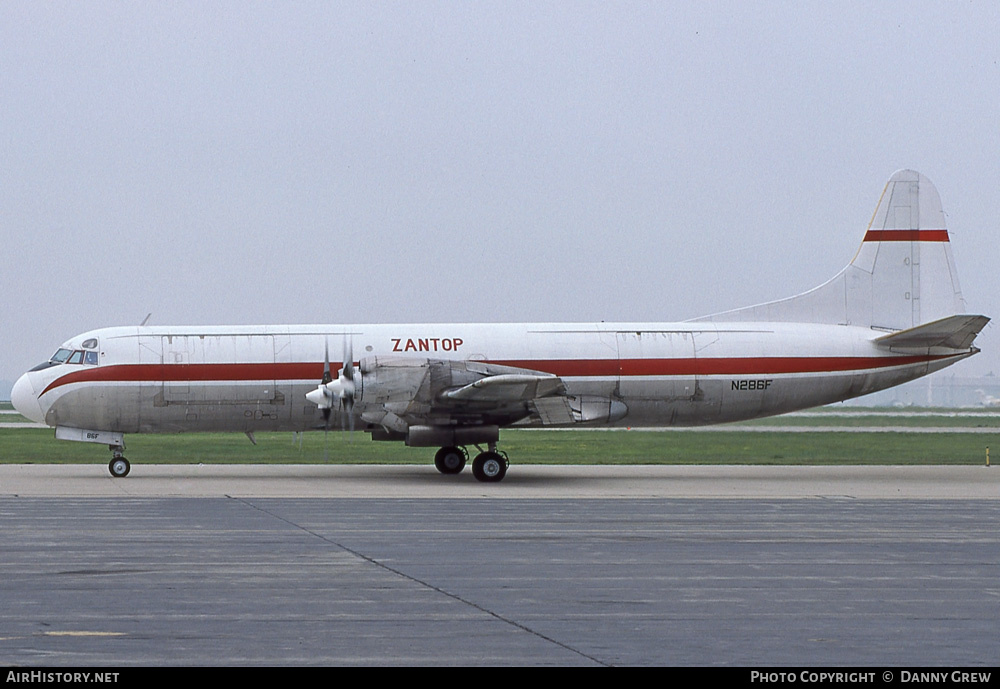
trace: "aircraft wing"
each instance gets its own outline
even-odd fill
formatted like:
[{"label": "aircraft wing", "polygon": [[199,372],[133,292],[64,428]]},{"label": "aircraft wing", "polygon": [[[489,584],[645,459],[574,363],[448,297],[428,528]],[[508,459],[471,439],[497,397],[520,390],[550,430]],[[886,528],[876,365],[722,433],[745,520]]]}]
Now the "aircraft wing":
[{"label": "aircraft wing", "polygon": [[[425,358],[373,356],[362,359],[352,376],[353,391],[350,408],[340,402],[341,410],[352,410],[372,429],[380,425],[389,439],[406,439],[409,444],[422,443],[447,445],[486,442],[496,434],[498,428],[516,424],[569,425],[583,423],[616,421],[626,416],[627,408],[622,401],[609,396],[570,395],[561,377],[548,372],[477,360],[446,360]],[[318,404],[343,396],[344,384],[333,381],[318,386],[330,392],[307,398]]]},{"label": "aircraft wing", "polygon": [[[366,423],[383,426],[387,431],[408,434],[411,427],[455,428],[500,427],[514,424],[534,414],[539,415],[536,402],[567,396],[564,382],[557,376],[547,372],[475,360],[444,360],[424,358],[375,356],[362,359],[352,381],[355,387],[354,407]],[[331,383],[319,386],[330,388],[329,397],[336,397],[339,390],[330,389]],[[560,422],[565,422],[566,414],[558,414]]]}]

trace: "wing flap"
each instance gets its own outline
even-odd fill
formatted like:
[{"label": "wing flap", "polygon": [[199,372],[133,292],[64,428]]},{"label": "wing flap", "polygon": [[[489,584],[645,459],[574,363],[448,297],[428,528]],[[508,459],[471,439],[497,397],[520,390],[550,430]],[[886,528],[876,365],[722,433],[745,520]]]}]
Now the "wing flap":
[{"label": "wing flap", "polygon": [[529,404],[536,414],[537,414],[543,425],[570,425],[575,423],[579,420],[574,416],[569,400],[563,396],[553,396],[534,400]]}]

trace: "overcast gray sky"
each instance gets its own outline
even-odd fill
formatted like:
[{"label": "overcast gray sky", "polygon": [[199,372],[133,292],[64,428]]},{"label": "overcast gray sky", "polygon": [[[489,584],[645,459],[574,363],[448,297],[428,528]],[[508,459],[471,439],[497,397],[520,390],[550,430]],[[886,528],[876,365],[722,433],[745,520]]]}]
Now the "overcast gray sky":
[{"label": "overcast gray sky", "polygon": [[[344,323],[361,322],[678,320],[798,293],[830,277],[852,258],[887,178],[898,168],[914,168],[929,176],[941,191],[968,311],[1000,318],[996,240],[1000,201],[1000,3],[994,2],[498,2],[0,2],[0,233],[4,258],[0,283],[0,379],[13,380],[74,334],[97,327],[139,323],[150,311],[156,324]],[[1000,335],[994,325],[977,341],[985,352],[951,370],[959,375],[1000,372]]]}]

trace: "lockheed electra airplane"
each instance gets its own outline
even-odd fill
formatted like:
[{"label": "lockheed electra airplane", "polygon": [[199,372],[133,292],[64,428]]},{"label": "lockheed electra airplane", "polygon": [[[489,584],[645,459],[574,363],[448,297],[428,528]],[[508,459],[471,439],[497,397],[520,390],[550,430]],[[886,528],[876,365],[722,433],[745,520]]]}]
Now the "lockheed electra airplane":
[{"label": "lockheed electra airplane", "polygon": [[[123,455],[125,434],[208,431],[264,432],[358,427],[376,440],[398,440],[409,446],[439,447],[434,464],[443,474],[461,473],[469,457],[466,446],[476,447],[472,470],[478,481],[500,482],[508,470],[508,456],[497,448],[501,428],[597,426],[659,427],[700,425],[751,419],[837,402],[894,386],[941,369],[980,351],[971,343],[990,319],[966,314],[938,193],[927,177],[909,170],[896,172],[886,185],[856,256],[844,270],[819,287],[794,297],[681,322],[670,323],[329,325],[234,327],[114,327],[86,332],[67,341],[45,362],[22,376],[12,390],[13,405],[26,417],[55,428],[56,438],[106,444],[114,454],[109,465],[112,476],[126,477],[131,466]],[[336,354],[337,368],[330,367],[330,349]]]}]

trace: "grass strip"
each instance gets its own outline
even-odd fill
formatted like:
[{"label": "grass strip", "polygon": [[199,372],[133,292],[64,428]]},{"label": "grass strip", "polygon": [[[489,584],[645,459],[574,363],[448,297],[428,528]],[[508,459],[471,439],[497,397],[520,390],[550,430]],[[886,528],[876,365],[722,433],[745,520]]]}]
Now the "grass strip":
[{"label": "grass strip", "polygon": [[[500,446],[516,464],[753,464],[776,465],[976,465],[985,463],[986,447],[1000,448],[1000,434],[964,433],[769,432],[655,431],[555,431],[503,430]],[[436,448],[407,448],[398,443],[372,442],[365,433],[345,434],[303,433],[296,442],[291,433],[257,433],[255,447],[241,434],[194,433],[126,436],[126,456],[135,463],[362,463],[415,464],[432,462]],[[106,463],[112,457],[106,446],[55,440],[51,429],[0,429],[0,463]]]}]

